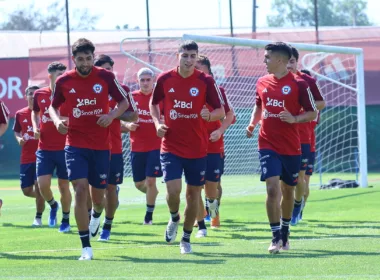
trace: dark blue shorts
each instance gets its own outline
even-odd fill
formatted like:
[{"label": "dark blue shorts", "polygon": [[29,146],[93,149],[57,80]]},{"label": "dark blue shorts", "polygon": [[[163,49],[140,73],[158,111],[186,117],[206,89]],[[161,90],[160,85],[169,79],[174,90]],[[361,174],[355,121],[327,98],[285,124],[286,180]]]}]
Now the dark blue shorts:
[{"label": "dark blue shorts", "polygon": [[310,156],[310,151],[311,147],[310,144],[301,144],[301,149],[302,153],[301,158],[301,164],[300,169],[301,171],[305,171],[307,169],[308,163]]},{"label": "dark blue shorts", "polygon": [[112,185],[116,185],[124,183],[123,182],[124,166],[123,155],[121,154],[111,154],[111,157],[109,175],[108,184]]},{"label": "dark blue shorts", "polygon": [[36,163],[30,163],[28,164],[21,164],[20,167],[20,182],[21,188],[26,188],[34,185],[36,180]]},{"label": "dark blue shorts", "polygon": [[68,180],[68,176],[67,171],[65,157],[65,150],[57,151],[53,151],[37,150],[36,155],[37,158],[36,163],[37,177],[48,175],[53,175],[55,168],[57,177],[60,179]]},{"label": "dark blue shorts", "polygon": [[310,156],[308,162],[308,168],[306,169],[306,173],[304,174],[311,176],[313,174],[315,159],[315,152],[310,152]]},{"label": "dark blue shorts", "polygon": [[171,153],[162,153],[160,157],[163,173],[165,183],[166,182],[173,180],[182,178],[182,172],[185,176],[185,180],[188,185],[195,186],[203,186],[205,183],[206,168],[207,162],[207,157],[192,159],[183,158],[175,155]]},{"label": "dark blue shorts", "polygon": [[301,156],[280,155],[275,152],[271,150],[260,150],[259,154],[261,169],[261,181],[264,181],[269,178],[276,176],[280,176],[281,180],[288,185],[292,186],[296,186],[298,181],[298,175],[300,168]]},{"label": "dark blue shorts", "polygon": [[147,152],[131,152],[131,157],[130,157],[132,169],[133,179],[134,182],[139,182],[143,181],[148,177],[162,177],[162,172],[160,160],[160,150],[154,150]]},{"label": "dark blue shorts", "polygon": [[207,161],[206,176],[206,180],[212,182],[220,182],[221,177],[224,171],[224,155],[221,153],[210,153],[208,154],[207,155]]},{"label": "dark blue shorts", "polygon": [[108,178],[110,162],[110,150],[95,150],[83,148],[78,148],[70,146],[66,146],[65,149],[66,166],[67,166],[69,180],[71,181],[84,178],[88,179],[90,185],[96,188],[105,189],[108,184]]}]

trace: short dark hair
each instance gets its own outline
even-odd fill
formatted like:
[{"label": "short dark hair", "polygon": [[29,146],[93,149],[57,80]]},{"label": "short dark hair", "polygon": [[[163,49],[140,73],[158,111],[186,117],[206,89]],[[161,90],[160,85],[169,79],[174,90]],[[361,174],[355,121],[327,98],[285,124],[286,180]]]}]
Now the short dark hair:
[{"label": "short dark hair", "polygon": [[283,42],[274,42],[276,43],[271,43],[266,45],[265,48],[265,50],[270,51],[277,53],[279,53],[290,59],[292,55],[292,51],[291,47],[287,44]]},{"label": "short dark hair", "polygon": [[81,38],[79,39],[73,43],[72,48],[72,53],[74,57],[78,52],[82,52],[86,53],[90,52],[93,54],[95,50],[95,47],[91,41],[85,38]]},{"label": "short dark hair", "polygon": [[112,67],[114,64],[114,62],[110,56],[103,54],[99,54],[101,55],[96,56],[94,63],[94,66],[98,66],[99,67],[106,63],[109,63]]},{"label": "short dark hair", "polygon": [[196,42],[192,40],[186,40],[184,41],[179,45],[178,52],[181,52],[183,50],[196,50],[194,51],[198,52],[198,46]]},{"label": "short dark hair", "polygon": [[40,87],[36,85],[32,85],[28,86],[25,90],[25,94],[27,95],[29,90],[38,90]]},{"label": "short dark hair", "polygon": [[56,71],[58,70],[63,71],[65,71],[67,69],[66,65],[63,64],[63,63],[56,61],[54,62],[53,62],[49,64],[47,69],[49,74],[51,74]]},{"label": "short dark hair", "polygon": [[292,55],[292,57],[293,55],[296,60],[298,63],[299,57],[299,53],[297,49],[295,47],[291,46]]},{"label": "short dark hair", "polygon": [[200,54],[198,57],[197,62],[202,64],[203,65],[207,66],[208,70],[211,76],[212,75],[213,75],[211,68],[211,63],[209,59],[206,55]]},{"label": "short dark hair", "polygon": [[299,71],[303,73],[304,73],[310,76],[311,76],[311,72],[310,71],[306,69],[302,69],[302,70]]}]

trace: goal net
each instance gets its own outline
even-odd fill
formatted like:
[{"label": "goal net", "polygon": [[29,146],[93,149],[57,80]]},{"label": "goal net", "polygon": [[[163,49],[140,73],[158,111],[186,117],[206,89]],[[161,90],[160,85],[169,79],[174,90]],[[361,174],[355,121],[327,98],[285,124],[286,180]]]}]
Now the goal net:
[{"label": "goal net", "polygon": [[[215,80],[219,85],[224,87],[237,116],[237,122],[226,131],[225,138],[226,161],[225,166],[225,175],[251,175],[260,173],[260,168],[257,149],[257,127],[253,139],[245,138],[245,128],[249,122],[253,107],[255,94],[255,86],[258,78],[266,74],[266,69],[263,62],[264,52],[264,46],[270,42],[257,40],[214,36],[185,35],[181,38],[166,38],[124,39],[121,44],[121,50],[127,57],[126,69],[123,82],[133,90],[139,89],[136,80],[136,73],[142,67],[149,67],[157,73],[170,69],[177,66],[176,51],[181,40],[188,39],[196,41],[199,46],[199,53],[207,55],[210,59]],[[317,142],[314,183],[322,184],[332,178],[355,179],[363,186],[367,186],[367,177],[364,85],[363,58],[361,49],[303,44],[292,44],[300,50],[299,69],[308,69],[317,81],[327,104],[326,108],[321,112],[320,120],[316,130]],[[125,159],[129,158],[129,142],[128,135],[124,135],[123,144]],[[126,160],[125,167],[125,176],[131,176],[130,162]]]}]

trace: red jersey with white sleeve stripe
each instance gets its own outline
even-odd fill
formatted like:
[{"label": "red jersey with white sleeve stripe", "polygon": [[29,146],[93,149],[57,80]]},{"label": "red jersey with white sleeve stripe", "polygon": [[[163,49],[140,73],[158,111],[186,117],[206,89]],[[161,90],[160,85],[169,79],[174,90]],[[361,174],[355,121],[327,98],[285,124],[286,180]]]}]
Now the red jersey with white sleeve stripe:
[{"label": "red jersey with white sleeve stripe", "polygon": [[177,68],[175,68],[159,75],[156,85],[153,91],[152,104],[157,106],[162,100],[165,123],[168,129],[162,141],[161,151],[164,153],[169,152],[180,157],[191,159],[205,157],[207,154],[207,150],[209,139],[206,122],[202,118],[200,114],[203,107],[207,104],[213,109],[220,108],[223,104],[220,90],[212,77],[196,69],[192,75],[186,78],[179,75]]},{"label": "red jersey with white sleeve stripe", "polygon": [[68,132],[66,140],[66,145],[79,148],[84,148],[96,150],[110,150],[110,131],[109,127],[102,127],[97,124],[100,115],[109,114],[109,95],[118,103],[128,96],[116,79],[113,73],[107,70],[94,66],[90,74],[85,77],[80,76],[75,69],[66,72],[57,79],[53,96],[52,107],[59,108],[62,104],[66,103],[69,113]]},{"label": "red jersey with white sleeve stripe", "polygon": [[9,120],[9,115],[10,113],[8,109],[4,103],[4,102],[0,100],[0,124],[8,124]]},{"label": "red jersey with white sleeve stripe", "polygon": [[35,139],[34,136],[33,128],[31,120],[31,115],[32,109],[31,111],[28,106],[16,112],[15,117],[15,122],[13,127],[13,131],[20,133],[25,142],[21,149],[21,155],[20,164],[27,164],[36,162],[36,153],[38,145],[38,140]]},{"label": "red jersey with white sleeve stripe", "polygon": [[261,77],[258,81],[256,87],[256,106],[261,107],[262,111],[261,124],[258,141],[259,143],[259,150],[267,149],[272,150],[281,155],[301,155],[301,146],[299,133],[297,124],[291,124],[281,121],[279,114],[286,109],[293,115],[298,115],[302,108],[306,111],[317,111],[312,94],[308,85],[303,79],[289,72],[289,73],[280,79],[271,74]]}]

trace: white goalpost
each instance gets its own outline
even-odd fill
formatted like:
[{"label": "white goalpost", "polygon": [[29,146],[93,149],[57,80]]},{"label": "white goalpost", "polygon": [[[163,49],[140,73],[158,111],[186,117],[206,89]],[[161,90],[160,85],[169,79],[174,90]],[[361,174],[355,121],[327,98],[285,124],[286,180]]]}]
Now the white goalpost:
[{"label": "white goalpost", "polygon": [[[258,78],[266,74],[263,58],[264,48],[271,41],[214,36],[205,36],[185,34],[180,38],[154,38],[124,39],[120,45],[121,52],[127,56],[126,69],[123,82],[133,90],[137,89],[135,74],[142,67],[148,67],[157,73],[167,70],[176,66],[177,62],[175,54],[181,40],[195,40],[199,45],[199,53],[207,55],[210,59],[214,76],[218,84],[225,88],[230,101],[237,113],[237,122],[227,130],[225,137],[226,155],[226,164],[225,169],[226,175],[243,175],[258,174],[260,169],[257,150],[257,130],[254,140],[245,138],[245,128],[249,121],[254,102],[255,85]],[[321,113],[320,121],[316,129],[317,139],[316,150],[315,175],[319,177],[320,184],[324,183],[331,178],[356,179],[362,188],[367,186],[367,160],[365,104],[363,49],[322,45],[290,43],[300,51],[299,68],[309,70],[317,81],[328,106]],[[127,160],[129,142],[126,134],[123,141],[125,157]],[[130,163],[126,160],[126,176],[130,175]]]}]

